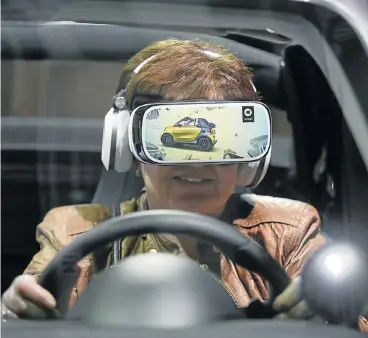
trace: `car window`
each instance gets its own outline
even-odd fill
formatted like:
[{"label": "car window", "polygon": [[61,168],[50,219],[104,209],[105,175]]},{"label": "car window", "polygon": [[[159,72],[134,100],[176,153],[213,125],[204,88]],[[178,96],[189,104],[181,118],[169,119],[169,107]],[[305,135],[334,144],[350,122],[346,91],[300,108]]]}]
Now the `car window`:
[{"label": "car window", "polygon": [[53,60],[47,61],[11,60],[3,62],[2,83],[6,83],[6,86],[1,86],[1,93],[2,99],[1,104],[2,116],[33,117],[41,116],[45,117],[78,118],[102,118],[109,107],[119,79],[119,74],[124,64],[124,60],[117,62],[81,61],[57,61]]},{"label": "car window", "polygon": [[199,118],[197,123],[197,127],[198,126],[202,128],[206,128],[208,127],[208,123],[205,119]]},{"label": "car window", "polygon": [[185,126],[195,126],[195,120],[187,120],[184,125]]}]

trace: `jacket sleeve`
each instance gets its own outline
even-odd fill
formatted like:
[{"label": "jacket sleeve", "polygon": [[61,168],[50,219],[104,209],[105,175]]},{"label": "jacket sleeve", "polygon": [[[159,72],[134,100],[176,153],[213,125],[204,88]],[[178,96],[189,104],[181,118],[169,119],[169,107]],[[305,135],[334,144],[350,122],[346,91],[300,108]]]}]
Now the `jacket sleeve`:
[{"label": "jacket sleeve", "polygon": [[[40,246],[40,251],[36,253],[31,261],[23,273],[33,275],[37,280],[45,268],[61,249],[68,244],[77,236],[91,229],[95,224],[107,219],[110,216],[108,208],[100,205],[80,205],[76,206],[67,206],[55,208],[49,211],[42,222],[37,226],[36,233],[36,239]],[[81,271],[78,281],[73,289],[71,296],[70,305],[73,305],[78,296],[78,293],[83,291],[93,271],[92,257],[88,256],[78,264]]]},{"label": "jacket sleeve", "polygon": [[[285,270],[291,279],[301,274],[303,269],[304,264],[311,255],[327,241],[326,237],[321,232],[320,226],[321,224],[319,215],[316,209],[310,205],[305,205],[299,215],[295,215],[298,221],[297,226],[297,232],[293,227],[288,235],[289,251],[287,256]],[[368,333],[368,320],[362,316],[361,316],[358,323],[360,331]]]},{"label": "jacket sleeve", "polygon": [[[37,281],[42,272],[55,256],[62,247],[63,240],[66,236],[65,226],[61,225],[62,215],[62,208],[56,208],[49,211],[41,223],[36,227],[36,241],[40,244],[40,249],[34,256],[24,271],[23,273],[33,275]],[[77,291],[74,287],[71,297],[71,303],[74,303],[77,297]]]},{"label": "jacket sleeve", "polygon": [[24,271],[25,274],[33,275],[37,279],[41,273],[48,264],[57,253],[59,249],[55,246],[50,238],[46,235],[42,233],[39,233],[42,228],[42,222],[37,228],[37,232],[36,241],[40,244],[40,249],[33,257],[31,261],[28,265]]},{"label": "jacket sleeve", "polygon": [[296,222],[293,227],[289,227],[286,236],[287,247],[285,251],[285,263],[284,268],[291,279],[301,274],[305,263],[310,256],[319,248],[326,243],[326,238],[322,235],[320,226],[321,226],[320,218],[317,210],[312,205],[305,204],[295,216]]}]

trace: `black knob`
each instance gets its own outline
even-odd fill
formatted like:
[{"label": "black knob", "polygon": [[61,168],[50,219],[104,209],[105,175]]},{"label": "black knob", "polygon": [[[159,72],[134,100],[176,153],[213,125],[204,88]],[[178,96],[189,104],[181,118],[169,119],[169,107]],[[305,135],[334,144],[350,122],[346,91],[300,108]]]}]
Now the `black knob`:
[{"label": "black knob", "polygon": [[325,246],[318,250],[308,261],[305,266],[302,278],[302,285],[303,295],[309,306],[314,312],[328,322],[334,324],[344,324],[351,327],[356,327],[360,315],[362,315],[368,303],[368,264],[367,257],[364,251],[353,245],[348,243],[333,243]]}]

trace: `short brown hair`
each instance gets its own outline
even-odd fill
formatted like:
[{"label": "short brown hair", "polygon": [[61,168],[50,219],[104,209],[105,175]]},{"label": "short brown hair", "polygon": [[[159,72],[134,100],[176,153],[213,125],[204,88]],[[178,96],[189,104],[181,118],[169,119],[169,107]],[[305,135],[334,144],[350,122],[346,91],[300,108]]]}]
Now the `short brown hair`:
[{"label": "short brown hair", "polygon": [[[207,42],[172,39],[168,39],[151,44],[143,49],[129,60],[123,70],[119,85],[119,89],[127,87],[129,103],[135,94],[147,94],[158,95],[168,100],[208,99],[219,100],[244,99],[253,100],[257,99],[257,95],[252,84],[252,73],[245,63],[223,47]],[[156,56],[144,65],[137,75],[132,76],[134,69],[142,62],[154,54]],[[215,52],[221,56],[217,58],[211,57],[202,51]]]}]

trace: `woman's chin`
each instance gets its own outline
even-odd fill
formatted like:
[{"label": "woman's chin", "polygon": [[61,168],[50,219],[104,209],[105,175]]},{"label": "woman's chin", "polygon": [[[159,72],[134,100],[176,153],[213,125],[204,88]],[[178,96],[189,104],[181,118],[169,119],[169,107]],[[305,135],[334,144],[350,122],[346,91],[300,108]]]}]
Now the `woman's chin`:
[{"label": "woman's chin", "polygon": [[183,200],[178,200],[172,201],[171,206],[172,204],[172,209],[185,211],[190,212],[199,213],[207,215],[216,215],[222,212],[223,206],[219,207],[217,203],[212,203],[215,201],[208,200],[206,201],[203,197],[199,199]]}]

